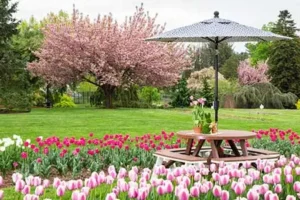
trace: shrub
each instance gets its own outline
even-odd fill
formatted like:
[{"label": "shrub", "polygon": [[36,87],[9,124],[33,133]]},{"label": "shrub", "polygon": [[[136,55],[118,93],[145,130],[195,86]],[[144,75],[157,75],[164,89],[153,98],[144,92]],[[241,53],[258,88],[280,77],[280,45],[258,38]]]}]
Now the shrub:
[{"label": "shrub", "polygon": [[239,91],[235,93],[234,97],[237,107],[242,108],[258,108],[260,104],[263,104],[265,108],[272,108],[281,109],[286,108],[291,109],[295,109],[295,103],[298,99],[296,95],[292,93],[281,93],[281,91],[270,83],[255,83],[257,84],[247,85],[243,86]]},{"label": "shrub", "polygon": [[267,64],[268,63],[262,62],[258,63],[258,64],[256,67],[251,65],[248,60],[247,60],[240,62],[240,63],[237,70],[238,72],[238,78],[241,85],[249,85],[257,83],[268,83],[269,81],[267,74],[269,68]]},{"label": "shrub", "polygon": [[146,86],[144,87],[140,90],[139,91],[138,93],[139,99],[149,104],[150,105],[154,102],[156,102],[160,100],[161,98],[160,93],[158,89],[150,86]]},{"label": "shrub", "polygon": [[300,109],[300,98],[296,104],[297,109]]},{"label": "shrub", "polygon": [[69,96],[65,94],[64,93],[62,97],[61,95],[60,101],[58,103],[54,104],[54,107],[65,108],[71,108],[76,107],[76,106],[72,98]]},{"label": "shrub", "polygon": [[10,111],[15,110],[30,111],[31,109],[31,95],[26,93],[27,92],[23,92],[17,91],[19,92],[11,92],[2,94],[0,101],[0,104],[3,104],[5,108],[9,110]]},{"label": "shrub", "polygon": [[185,107],[189,106],[190,102],[189,96],[190,98],[191,94],[190,91],[187,87],[187,83],[186,79],[182,78],[176,85],[171,88],[171,102],[170,104],[174,107]]}]

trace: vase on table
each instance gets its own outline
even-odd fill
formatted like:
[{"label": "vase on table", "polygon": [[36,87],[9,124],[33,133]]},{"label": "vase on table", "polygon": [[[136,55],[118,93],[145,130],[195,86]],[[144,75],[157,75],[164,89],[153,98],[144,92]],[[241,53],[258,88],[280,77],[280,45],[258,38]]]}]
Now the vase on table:
[{"label": "vase on table", "polygon": [[196,133],[201,133],[202,131],[202,127],[200,126],[201,127],[197,126],[193,128],[195,134]]}]

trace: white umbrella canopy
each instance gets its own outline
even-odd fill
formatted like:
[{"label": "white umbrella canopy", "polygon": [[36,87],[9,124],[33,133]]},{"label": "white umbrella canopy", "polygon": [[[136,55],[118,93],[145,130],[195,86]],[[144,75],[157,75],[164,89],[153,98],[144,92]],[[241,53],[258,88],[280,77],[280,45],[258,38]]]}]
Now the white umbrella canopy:
[{"label": "white umbrella canopy", "polygon": [[275,34],[271,32],[265,31],[255,28],[240,24],[236,22],[220,18],[219,17],[219,13],[217,10],[214,14],[214,18],[206,20],[187,26],[182,27],[172,30],[163,33],[146,39],[146,41],[174,42],[211,42],[215,44],[215,51],[216,49],[215,58],[215,85],[214,98],[215,120],[216,124],[218,121],[218,111],[219,107],[218,90],[218,72],[219,68],[218,57],[218,45],[222,42],[235,42],[268,41],[274,41],[279,40],[292,39],[292,38]]},{"label": "white umbrella canopy", "polygon": [[171,30],[150,38],[147,38],[146,41],[176,42],[215,42],[218,40],[219,43],[226,40],[228,42],[239,42],[262,41],[272,41],[286,39],[292,39],[288,37],[283,36],[251,27],[239,24],[239,23],[225,19],[219,18],[219,14],[217,11],[214,13],[215,17],[214,18],[202,21],[201,22]]}]

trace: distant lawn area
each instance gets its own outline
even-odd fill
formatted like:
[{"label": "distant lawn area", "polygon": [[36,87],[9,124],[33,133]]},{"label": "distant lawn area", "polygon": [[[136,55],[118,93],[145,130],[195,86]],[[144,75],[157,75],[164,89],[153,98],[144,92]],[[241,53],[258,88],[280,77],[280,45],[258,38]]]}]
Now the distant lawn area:
[{"label": "distant lawn area", "polygon": [[[54,109],[39,108],[33,109],[30,113],[14,114],[0,114],[0,138],[10,136],[14,134],[20,135],[24,138],[34,138],[38,136],[60,136],[58,137],[73,136],[77,137],[86,136],[92,131],[96,137],[100,137],[107,133],[128,133],[132,135],[141,135],[147,133],[158,133],[164,130],[168,132],[189,129],[193,128],[191,110],[189,109],[102,109],[77,107],[72,109],[62,109],[52,108]],[[221,109],[219,116],[219,129],[251,130],[274,128],[286,129],[291,128],[295,131],[300,133],[300,110],[278,110],[234,109]],[[213,110],[207,109],[209,111],[213,114]]]}]

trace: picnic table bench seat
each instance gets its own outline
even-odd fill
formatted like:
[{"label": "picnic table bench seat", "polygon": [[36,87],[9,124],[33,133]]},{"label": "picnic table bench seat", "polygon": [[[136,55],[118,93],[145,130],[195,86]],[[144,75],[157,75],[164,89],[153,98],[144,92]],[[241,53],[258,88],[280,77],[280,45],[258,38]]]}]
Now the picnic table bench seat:
[{"label": "picnic table bench seat", "polygon": [[261,160],[265,160],[276,161],[280,156],[280,154],[276,153],[278,154],[261,155],[244,156],[240,157],[229,157],[217,158],[213,158],[211,159],[211,163],[215,163],[217,164],[221,162],[230,163],[241,163],[241,164],[245,162],[250,161],[254,162],[259,159]]},{"label": "picnic table bench seat", "polygon": [[[247,150],[249,155],[276,155],[279,153],[277,152],[271,151],[263,149],[258,149],[250,147],[248,147]],[[224,149],[228,150],[232,150],[231,149],[229,146],[225,146]],[[239,149],[237,150],[242,151],[240,147],[237,148]]]}]

